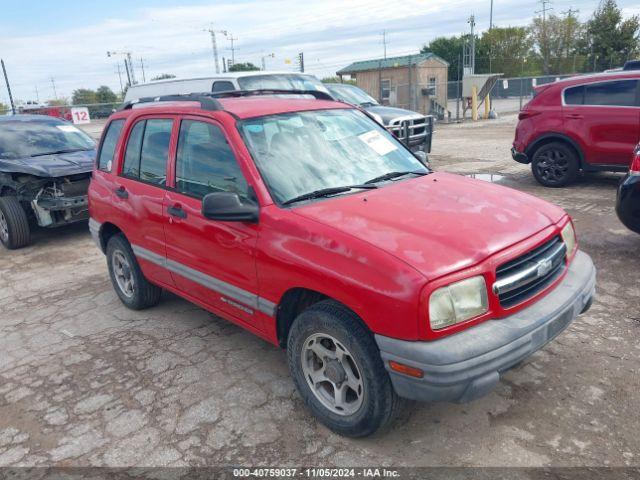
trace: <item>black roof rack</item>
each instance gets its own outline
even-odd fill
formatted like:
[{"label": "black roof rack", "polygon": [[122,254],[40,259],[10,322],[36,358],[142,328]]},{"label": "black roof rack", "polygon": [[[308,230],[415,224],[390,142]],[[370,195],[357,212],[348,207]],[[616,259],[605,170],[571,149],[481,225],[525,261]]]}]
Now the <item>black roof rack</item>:
[{"label": "black roof rack", "polygon": [[131,109],[134,105],[147,103],[168,102],[178,102],[191,101],[200,103],[202,109],[211,111],[224,110],[221,104],[211,96],[212,95],[207,93],[199,94],[192,93],[190,94],[176,94],[151,97],[144,97],[133,101],[125,102],[119,110],[124,110]]},{"label": "black roof rack", "polygon": [[336,101],[329,93],[317,90],[306,90],[296,89],[292,90],[282,89],[256,89],[254,90],[234,90],[215,92],[208,94],[215,98],[232,98],[265,95],[309,95],[318,100],[323,100]]},{"label": "black roof rack", "polygon": [[164,102],[181,102],[188,101],[199,102],[202,109],[214,111],[219,110],[224,110],[223,106],[215,99],[222,98],[234,98],[265,95],[307,95],[312,96],[318,100],[323,100],[336,101],[329,93],[316,90],[296,90],[274,89],[257,89],[255,90],[233,90],[218,92],[210,92],[183,94],[175,94],[152,97],[144,97],[124,104],[119,110],[127,110],[138,104]]}]

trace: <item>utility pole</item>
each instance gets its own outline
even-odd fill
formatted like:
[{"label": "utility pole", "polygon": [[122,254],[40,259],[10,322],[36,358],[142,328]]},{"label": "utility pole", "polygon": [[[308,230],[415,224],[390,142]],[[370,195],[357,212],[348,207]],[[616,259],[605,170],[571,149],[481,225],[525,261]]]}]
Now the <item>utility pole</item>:
[{"label": "utility pole", "polygon": [[541,10],[534,12],[537,14],[542,14],[542,42],[541,49],[543,56],[543,70],[546,75],[549,71],[548,60],[548,44],[547,39],[546,20],[546,16],[547,12],[553,10],[553,8],[548,6],[551,2],[551,0],[539,0],[542,6]]},{"label": "utility pole", "polygon": [[129,86],[133,85],[137,83],[135,79],[134,69],[131,52],[107,51],[107,56],[111,57],[115,55],[122,55],[126,58],[124,59],[125,63],[125,68],[127,73],[128,83]]},{"label": "utility pole", "polygon": [[230,42],[231,46],[230,48],[231,52],[231,65],[235,64],[235,51],[234,42],[239,39],[237,38],[239,37],[234,37],[231,33],[227,33],[227,38]]},{"label": "utility pole", "polygon": [[266,70],[266,58],[274,58],[275,56],[275,54],[274,53],[270,53],[270,54],[262,56],[261,59],[261,66],[263,71]]},{"label": "utility pole", "polygon": [[124,97],[124,90],[122,80],[122,74],[121,70],[120,65],[119,63],[116,64],[117,68],[117,72],[119,80],[120,87],[121,93]]},{"label": "utility pole", "polygon": [[382,40],[384,51],[384,57],[382,58],[386,59],[387,57],[387,49],[386,34],[386,30],[383,30],[382,33]]},{"label": "utility pole", "polygon": [[[565,37],[565,43],[564,47],[565,53],[565,57],[568,58],[570,49],[569,47],[573,42],[573,34],[569,20],[573,20],[577,15],[579,13],[579,9],[574,9],[571,7],[567,10],[560,13],[566,16],[564,26],[565,24],[566,29],[564,33]],[[576,64],[576,52],[574,49],[573,60],[573,72],[575,72]]]},{"label": "utility pole", "polygon": [[490,15],[489,30],[491,30],[493,26],[493,10],[494,0],[491,0],[490,5]]},{"label": "utility pole", "polygon": [[475,73],[475,36],[474,31],[475,25],[475,17],[473,14],[469,17],[468,22],[470,26],[470,47],[471,45],[470,52],[470,56],[469,60],[470,64],[470,73],[473,74]]},{"label": "utility pole", "polygon": [[221,33],[227,37],[228,32],[225,30],[214,30],[213,25],[208,29],[204,29],[205,32],[209,32],[211,36],[212,48],[214,63],[216,74],[220,73],[219,59],[218,54],[217,42],[216,37],[216,33]]},{"label": "utility pole", "polygon": [[146,83],[146,80],[144,66],[143,58],[141,56],[140,61],[141,69],[142,71],[143,83]]},{"label": "utility pole", "polygon": [[12,111],[12,114],[16,115],[16,111],[14,102],[6,69],[5,65],[4,60],[0,60],[7,89],[11,107]]},{"label": "utility pole", "polygon": [[37,104],[40,104],[39,97],[39,93],[37,85],[35,85],[36,100]]},{"label": "utility pole", "polygon": [[54,77],[51,77],[50,79],[52,86],[54,94],[54,98],[56,99],[58,98],[57,94],[57,90],[56,89]]},{"label": "utility pole", "polygon": [[298,61],[299,69],[301,73],[304,73],[304,53],[302,52],[301,51],[298,55]]}]

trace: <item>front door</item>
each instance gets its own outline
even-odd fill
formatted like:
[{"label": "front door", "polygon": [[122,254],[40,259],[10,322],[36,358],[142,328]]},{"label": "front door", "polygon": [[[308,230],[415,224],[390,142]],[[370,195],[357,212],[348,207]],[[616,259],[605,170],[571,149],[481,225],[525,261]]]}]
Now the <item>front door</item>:
[{"label": "front door", "polygon": [[180,125],[175,163],[174,188],[168,191],[165,203],[167,259],[175,284],[181,291],[214,308],[221,310],[255,328],[263,329],[257,313],[257,288],[255,253],[258,225],[235,222],[221,222],[207,219],[201,214],[202,199],[208,192],[233,191],[246,198],[248,194],[248,185],[223,132],[219,125],[213,121],[194,118],[184,118]]}]

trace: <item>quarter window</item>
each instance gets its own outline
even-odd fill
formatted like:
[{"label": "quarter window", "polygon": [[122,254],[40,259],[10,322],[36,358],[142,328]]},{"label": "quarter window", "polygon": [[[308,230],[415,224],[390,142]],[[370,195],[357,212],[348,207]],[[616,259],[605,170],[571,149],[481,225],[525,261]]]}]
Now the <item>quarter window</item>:
[{"label": "quarter window", "polygon": [[565,98],[565,105],[584,105],[584,86],[580,86],[574,87],[566,89],[564,94]]},{"label": "quarter window", "polygon": [[248,186],[240,168],[221,130],[213,124],[197,121],[185,120],[181,122],[176,163],[176,189],[180,192],[200,199],[211,192],[234,192],[243,197],[247,196]]},{"label": "quarter window", "polygon": [[166,186],[166,170],[173,120],[169,119],[150,119],[136,124],[132,130],[128,141],[123,170],[123,175],[161,186]]},{"label": "quarter window", "polygon": [[614,81],[585,85],[584,105],[613,106],[636,106],[637,80],[623,80],[621,81]]},{"label": "quarter window", "polygon": [[235,87],[233,83],[229,81],[216,81],[215,83],[214,81],[212,88],[212,92],[216,92],[231,91],[235,90]]},{"label": "quarter window", "polygon": [[99,153],[98,162],[98,169],[109,172],[111,169],[112,164],[118,139],[124,123],[123,119],[115,120],[110,123]]}]

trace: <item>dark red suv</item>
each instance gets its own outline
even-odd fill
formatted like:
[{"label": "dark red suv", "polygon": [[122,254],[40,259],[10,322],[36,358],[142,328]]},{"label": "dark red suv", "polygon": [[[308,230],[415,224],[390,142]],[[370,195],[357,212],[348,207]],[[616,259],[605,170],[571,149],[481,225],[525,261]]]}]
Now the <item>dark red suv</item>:
[{"label": "dark red suv", "polygon": [[233,92],[234,97],[188,96],[130,106],[112,116],[104,131],[89,191],[90,230],[106,257],[114,289],[125,305],[136,310],[158,304],[162,288],[177,294],[287,350],[289,367],[301,397],[318,419],[342,435],[368,436],[393,417],[400,397],[428,401],[470,401],[490,391],[503,373],[551,341],[591,304],[595,286],[595,269],[589,256],[578,249],[571,219],[562,209],[530,195],[482,181],[430,170],[386,129],[353,106],[325,99],[260,96],[255,92]]},{"label": "dark red suv", "polygon": [[549,187],[562,187],[573,181],[580,171],[626,171],[629,167],[635,146],[640,140],[640,71],[618,71],[593,75],[575,77],[536,87],[533,98],[520,113],[512,150],[514,160],[531,165],[533,174],[538,182]]}]

